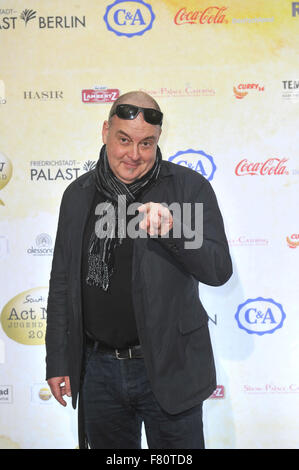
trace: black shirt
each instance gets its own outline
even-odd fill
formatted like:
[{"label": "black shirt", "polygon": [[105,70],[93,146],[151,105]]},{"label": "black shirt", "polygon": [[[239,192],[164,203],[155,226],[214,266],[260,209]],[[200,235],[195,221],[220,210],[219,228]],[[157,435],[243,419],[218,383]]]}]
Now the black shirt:
[{"label": "black shirt", "polygon": [[82,293],[84,328],[87,334],[104,345],[119,349],[137,345],[139,342],[132,299],[132,262],[133,246],[134,240],[128,237],[124,238],[121,245],[115,248],[115,257],[114,272],[110,280],[109,288],[107,292],[100,287],[87,285],[86,280],[88,269],[88,248],[91,235],[95,228],[95,223],[98,216],[95,215],[95,209],[98,203],[105,201],[104,197],[97,191],[95,195],[84,233],[82,255]]}]

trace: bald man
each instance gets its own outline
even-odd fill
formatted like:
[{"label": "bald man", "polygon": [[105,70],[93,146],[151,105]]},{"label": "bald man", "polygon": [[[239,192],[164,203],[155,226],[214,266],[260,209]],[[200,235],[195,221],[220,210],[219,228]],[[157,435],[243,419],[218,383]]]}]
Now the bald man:
[{"label": "bald man", "polygon": [[[50,281],[47,314],[46,348],[47,378],[51,391],[61,405],[66,406],[64,395],[71,396],[74,409],[79,396],[79,447],[99,449],[140,449],[142,422],[145,429],[149,449],[204,449],[202,416],[202,404],[216,388],[216,376],[207,315],[198,297],[198,281],[214,286],[223,285],[232,275],[232,266],[222,218],[215,195],[209,182],[195,171],[163,160],[158,143],[161,134],[163,117],[160,107],[152,97],[142,92],[129,92],[115,101],[102,128],[103,145],[95,168],[69,185],[62,198]],[[185,208],[190,216],[184,220]]]}]

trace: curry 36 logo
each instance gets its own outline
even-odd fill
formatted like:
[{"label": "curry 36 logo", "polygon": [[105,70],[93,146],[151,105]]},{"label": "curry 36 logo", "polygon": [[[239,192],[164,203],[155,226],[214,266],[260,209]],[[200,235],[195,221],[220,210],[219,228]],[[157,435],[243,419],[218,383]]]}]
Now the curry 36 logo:
[{"label": "curry 36 logo", "polygon": [[155,18],[151,5],[140,0],[133,0],[129,1],[123,0],[117,0],[107,7],[104,17],[103,17],[109,31],[111,31],[117,35],[120,36],[132,37],[138,35],[142,35],[147,31],[151,29]]},{"label": "curry 36 logo", "polygon": [[264,90],[264,86],[262,86],[256,83],[242,83],[238,85],[233,87],[234,96],[238,99],[242,99],[246,97],[249,94],[247,93],[252,91],[252,90],[260,92],[263,92]]},{"label": "curry 36 logo", "polygon": [[[1,190],[7,185],[11,178],[12,174],[12,165],[9,159],[4,154],[0,152],[0,190]],[[5,205],[4,203],[0,198],[0,205]]]},{"label": "curry 36 logo", "polygon": [[213,179],[216,170],[216,166],[211,155],[209,155],[202,151],[198,150],[189,149],[184,151],[178,151],[175,155],[171,156],[168,160],[180,165],[185,166],[203,175],[209,181]]},{"label": "curry 36 logo", "polygon": [[299,245],[299,234],[297,233],[295,233],[291,235],[286,237],[287,243],[290,248],[297,248]]},{"label": "curry 36 logo", "polygon": [[272,299],[267,299],[260,297],[253,299],[249,299],[238,307],[235,317],[238,324],[239,328],[244,329],[247,333],[261,335],[275,333],[273,332],[282,327],[286,316],[281,304],[277,303]]}]

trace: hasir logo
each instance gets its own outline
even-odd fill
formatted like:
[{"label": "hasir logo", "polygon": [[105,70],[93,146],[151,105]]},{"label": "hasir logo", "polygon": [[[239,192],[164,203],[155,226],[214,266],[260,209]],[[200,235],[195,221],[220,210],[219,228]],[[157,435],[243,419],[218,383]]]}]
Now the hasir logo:
[{"label": "hasir logo", "polygon": [[213,179],[216,170],[216,166],[211,156],[200,150],[189,149],[185,151],[178,151],[175,155],[171,156],[168,160],[180,165],[185,166],[203,175],[209,181]]},{"label": "hasir logo", "polygon": [[277,329],[281,328],[286,317],[285,313],[283,310],[282,305],[276,302],[272,299],[267,299],[260,297],[253,299],[249,299],[244,303],[239,305],[238,309],[235,315],[236,320],[240,329],[244,329],[247,333],[261,335],[274,333]]},{"label": "hasir logo", "polygon": [[117,0],[107,7],[105,15],[103,17],[108,29],[117,35],[120,36],[132,37],[138,35],[143,35],[146,31],[151,29],[155,18],[151,5],[140,0],[133,0],[129,1],[123,0]]},{"label": "hasir logo", "polygon": [[252,175],[250,176],[257,175],[266,176],[275,175],[288,175],[289,173],[285,164],[289,159],[272,158],[268,158],[265,162],[250,162],[246,159],[241,160],[237,165],[235,169],[235,173],[237,176]]}]

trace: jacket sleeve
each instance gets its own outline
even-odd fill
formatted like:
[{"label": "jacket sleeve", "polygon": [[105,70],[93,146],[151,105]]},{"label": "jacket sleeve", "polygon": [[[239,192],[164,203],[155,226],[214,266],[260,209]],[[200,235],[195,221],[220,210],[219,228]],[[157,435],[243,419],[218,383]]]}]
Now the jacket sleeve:
[{"label": "jacket sleeve", "polygon": [[49,285],[49,289],[47,309],[46,348],[46,380],[52,377],[65,376],[69,375],[67,353],[68,322],[67,307],[67,275],[66,262],[64,248],[64,232],[63,228],[66,226],[64,204],[65,195],[63,196],[61,204],[53,258]]},{"label": "jacket sleeve", "polygon": [[[193,208],[190,219],[192,228],[197,227],[194,218],[199,214],[195,210],[195,203],[202,203],[202,222],[194,237],[194,241],[201,241],[201,243],[191,243],[188,234],[190,235],[190,222],[187,226],[183,217],[179,220],[174,217],[174,225],[168,236],[164,236],[156,238],[175,258],[189,274],[193,275],[198,281],[211,286],[218,286],[222,285],[228,281],[232,274],[232,264],[227,240],[222,217],[215,194],[211,185],[206,179],[204,183],[200,185],[200,189],[193,198],[192,202]],[[176,237],[175,231],[181,235]]]}]

